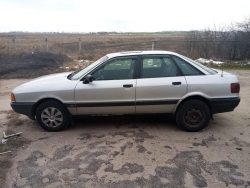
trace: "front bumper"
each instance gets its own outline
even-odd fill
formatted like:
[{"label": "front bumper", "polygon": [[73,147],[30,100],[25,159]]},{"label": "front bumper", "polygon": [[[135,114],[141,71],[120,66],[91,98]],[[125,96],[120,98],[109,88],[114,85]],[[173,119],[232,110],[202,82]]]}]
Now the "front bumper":
[{"label": "front bumper", "polygon": [[35,107],[35,103],[31,102],[11,102],[11,106],[14,111],[18,113],[23,114],[29,117],[29,118],[34,120],[35,118],[35,113],[34,115],[35,109],[34,111]]},{"label": "front bumper", "polygon": [[238,97],[234,98],[224,98],[210,99],[210,105],[212,114],[227,112],[232,111],[238,106],[240,102],[240,98]]}]

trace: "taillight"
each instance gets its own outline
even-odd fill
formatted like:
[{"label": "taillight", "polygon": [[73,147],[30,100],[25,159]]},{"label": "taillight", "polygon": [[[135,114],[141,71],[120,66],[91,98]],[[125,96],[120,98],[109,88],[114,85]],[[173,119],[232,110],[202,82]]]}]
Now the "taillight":
[{"label": "taillight", "polygon": [[11,102],[15,102],[16,101],[15,98],[14,94],[12,92],[11,95]]},{"label": "taillight", "polygon": [[240,91],[240,84],[238,83],[231,83],[231,93],[239,93]]}]

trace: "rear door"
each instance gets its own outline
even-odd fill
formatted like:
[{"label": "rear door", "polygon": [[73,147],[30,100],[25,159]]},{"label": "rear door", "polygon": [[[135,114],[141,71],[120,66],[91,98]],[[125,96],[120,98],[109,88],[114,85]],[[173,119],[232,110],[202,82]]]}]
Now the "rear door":
[{"label": "rear door", "polygon": [[78,83],[75,89],[75,97],[78,115],[87,114],[128,114],[135,113],[135,89],[136,83],[135,74],[135,67],[137,60],[137,56],[129,57],[123,57],[112,59],[107,62],[103,65],[90,73],[94,78],[93,82],[86,84],[82,82]]},{"label": "rear door", "polygon": [[142,56],[140,63],[141,67],[140,76],[137,80],[136,93],[136,113],[172,113],[175,106],[181,97],[185,95],[187,91],[187,85],[185,77],[181,73],[176,64],[172,61],[170,57],[165,55],[152,55],[148,56]]}]

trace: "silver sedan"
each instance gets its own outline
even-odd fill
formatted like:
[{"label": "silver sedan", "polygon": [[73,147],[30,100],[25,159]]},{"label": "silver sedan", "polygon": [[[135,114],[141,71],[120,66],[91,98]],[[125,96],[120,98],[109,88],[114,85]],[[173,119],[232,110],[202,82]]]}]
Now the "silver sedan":
[{"label": "silver sedan", "polygon": [[73,119],[71,117],[79,115],[94,115],[137,114],[160,113],[172,113],[176,118],[177,124],[187,131],[199,131],[203,129],[208,125],[213,114],[218,113],[233,111],[240,101],[239,95],[240,85],[236,76],[222,71],[211,69],[188,58],[176,53],[165,51],[140,51],[136,52],[125,52],[108,54],[84,69],[78,72],[69,72],[49,75],[37,78],[14,89],[11,95],[11,105],[14,111],[26,115],[32,119],[36,119],[41,127],[48,131],[59,131],[67,127]]}]

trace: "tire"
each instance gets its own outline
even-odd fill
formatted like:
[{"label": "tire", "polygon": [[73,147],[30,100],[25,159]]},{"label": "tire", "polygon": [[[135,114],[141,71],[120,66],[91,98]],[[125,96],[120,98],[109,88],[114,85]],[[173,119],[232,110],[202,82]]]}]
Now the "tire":
[{"label": "tire", "polygon": [[50,100],[43,103],[39,106],[36,112],[36,117],[37,121],[42,128],[47,131],[53,132],[60,131],[66,128],[68,125],[70,121],[69,114],[67,108],[62,104],[56,101],[54,101]]},{"label": "tire", "polygon": [[176,116],[176,121],[179,126],[184,130],[190,132],[195,132],[203,130],[209,123],[210,121],[210,110],[208,106],[203,102],[199,100],[190,100],[183,103],[178,110]]}]

